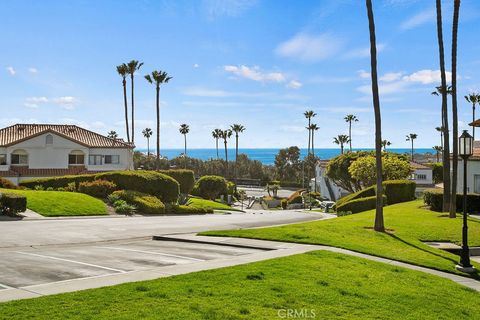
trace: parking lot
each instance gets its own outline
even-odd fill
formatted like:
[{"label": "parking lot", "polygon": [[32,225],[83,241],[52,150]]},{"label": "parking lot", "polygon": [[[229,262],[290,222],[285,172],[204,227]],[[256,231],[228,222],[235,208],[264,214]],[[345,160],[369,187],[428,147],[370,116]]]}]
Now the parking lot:
[{"label": "parking lot", "polygon": [[31,286],[35,286],[86,278],[98,278],[118,274],[123,274],[138,271],[155,269],[166,266],[190,264],[203,261],[221,259],[254,253],[262,250],[217,245],[188,243],[172,241],[136,240],[134,241],[117,241],[92,244],[34,247],[10,249],[4,249],[0,251],[0,292],[7,289],[27,289]]}]

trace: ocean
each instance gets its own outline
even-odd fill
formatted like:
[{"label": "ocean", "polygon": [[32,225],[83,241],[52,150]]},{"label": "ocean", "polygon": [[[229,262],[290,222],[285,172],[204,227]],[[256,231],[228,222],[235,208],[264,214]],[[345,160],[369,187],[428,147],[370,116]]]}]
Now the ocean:
[{"label": "ocean", "polygon": [[[240,148],[239,152],[247,155],[251,160],[259,160],[265,165],[273,165],[274,163],[275,157],[280,149],[276,148],[263,149],[257,148]],[[216,149],[212,148],[210,149],[187,149],[187,155],[190,157],[205,160],[216,158]],[[319,156],[321,160],[328,160],[340,154],[340,150],[333,148],[321,148],[319,149],[315,149],[315,155]],[[170,159],[174,158],[182,154],[184,150],[182,149],[161,149],[161,155]],[[386,151],[400,153],[410,153],[412,149],[404,148],[388,148]],[[413,150],[417,154],[434,153],[434,150],[429,148],[417,148]],[[234,160],[235,149],[228,149],[228,154],[229,160]],[[301,149],[301,159],[307,155],[307,149]],[[363,149],[359,148],[359,149],[354,148],[353,151],[364,151],[375,150],[367,148]],[[219,149],[219,155],[222,160],[224,157],[224,149]],[[147,152],[147,149],[138,149],[136,151]],[[155,150],[151,148],[150,152],[155,152]]]}]

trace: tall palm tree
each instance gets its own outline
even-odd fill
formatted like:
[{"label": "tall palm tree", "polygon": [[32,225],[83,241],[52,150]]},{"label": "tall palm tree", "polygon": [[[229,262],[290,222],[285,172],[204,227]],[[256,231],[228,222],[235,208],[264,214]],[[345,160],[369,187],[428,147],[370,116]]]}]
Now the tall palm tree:
[{"label": "tall palm tree", "polygon": [[440,145],[442,148],[443,150],[443,136],[444,128],[442,127],[436,127],[435,130],[436,128],[437,132],[440,132],[441,140],[441,145]]},{"label": "tall palm tree", "polygon": [[382,140],[382,143],[383,151],[386,152],[386,147],[391,145],[391,142],[387,140]]},{"label": "tall palm tree", "polygon": [[411,141],[411,161],[414,161],[414,140],[417,139],[418,135],[414,133],[410,133],[410,134],[406,136],[406,141]]},{"label": "tall palm tree", "polygon": [[145,128],[142,132],[143,136],[147,139],[147,156],[150,156],[150,147],[149,140],[153,133],[151,128]]},{"label": "tall palm tree", "polygon": [[[475,108],[477,103],[480,103],[480,94],[476,93],[472,93],[470,94],[465,96],[465,98],[467,102],[472,104],[472,122],[476,120],[475,117]],[[473,127],[473,138],[475,141],[475,127]]]},{"label": "tall palm tree", "polygon": [[179,127],[179,131],[183,136],[184,134],[184,168],[186,168],[187,154],[187,134],[188,134],[190,130],[188,125],[186,124],[181,124],[180,129]]},{"label": "tall palm tree", "polygon": [[150,83],[154,83],[156,88],[156,139],[157,137],[156,144],[156,166],[158,170],[160,156],[160,86],[165,83],[168,83],[172,78],[167,73],[163,71],[159,71],[155,70],[150,75],[145,75],[145,79]]},{"label": "tall palm tree", "polygon": [[246,128],[243,125],[239,124],[233,124],[232,126],[231,124],[231,129],[234,133],[235,131],[236,147],[235,168],[234,172],[235,178],[235,185],[237,184],[237,180],[238,162],[238,147],[239,133],[240,133],[244,132]]},{"label": "tall palm tree", "polygon": [[439,155],[443,150],[444,149],[440,146],[434,146],[433,148],[436,152],[436,158],[438,164],[439,160],[440,162]]},{"label": "tall palm tree", "polygon": [[456,218],[456,199],[457,187],[458,165],[458,120],[457,97],[457,51],[458,29],[458,25],[460,5],[460,0],[454,0],[453,20],[452,29],[452,51],[451,55],[452,61],[452,129],[452,177],[451,200],[449,214],[450,218]]},{"label": "tall palm tree", "polygon": [[229,177],[228,176],[228,151],[227,146],[228,140],[232,135],[232,131],[229,129],[225,130],[222,130],[221,137],[224,141],[225,159],[225,178]]},{"label": "tall palm tree", "polygon": [[334,139],[333,142],[338,145],[340,145],[341,150],[341,154],[345,153],[344,152],[344,144],[348,143],[349,140],[348,135],[337,135],[339,136],[332,138]]},{"label": "tall palm tree", "polygon": [[122,78],[123,93],[124,101],[124,106],[125,122],[126,128],[127,142],[130,142],[130,134],[129,130],[128,111],[127,95],[126,82],[126,77],[128,73],[128,66],[124,63],[120,65],[116,66],[117,72]]},{"label": "tall palm tree", "polygon": [[131,127],[132,132],[131,137],[132,137],[131,142],[134,143],[134,119],[135,121],[134,114],[135,110],[134,101],[134,74],[142,67],[143,63],[136,60],[131,60],[127,65],[127,73],[130,75],[131,83],[131,122],[132,120]]},{"label": "tall palm tree", "polygon": [[442,97],[442,127],[445,128],[444,133],[444,143],[443,145],[444,151],[442,155],[443,161],[443,175],[444,183],[442,211],[446,212],[450,208],[451,196],[451,185],[449,153],[450,153],[449,142],[448,108],[447,103],[447,99],[448,89],[446,79],[444,48],[443,37],[441,0],[436,0],[437,31],[439,54],[439,59],[441,79],[440,93]]},{"label": "tall palm tree", "polygon": [[222,136],[222,132],[224,132],[220,129],[215,129],[212,131],[212,135],[213,137],[216,141],[216,149],[217,159],[219,159],[219,154],[218,141]]},{"label": "tall palm tree", "polygon": [[311,135],[311,145],[312,155],[315,156],[314,145],[314,135],[315,131],[319,130],[321,128],[316,125],[316,124],[312,124],[309,126],[309,130],[310,130],[312,134]]},{"label": "tall palm tree", "polygon": [[376,211],[374,229],[376,231],[385,232],[383,213],[383,188],[382,181],[383,183],[382,174],[382,153],[381,122],[381,114],[378,84],[377,63],[377,55],[375,30],[374,15],[371,0],[366,0],[367,12],[369,24],[370,46],[371,70],[371,76],[372,92],[375,121],[375,144],[376,166]]},{"label": "tall palm tree", "polygon": [[309,119],[308,120],[308,126],[306,127],[308,130],[308,153],[306,154],[310,154],[311,138],[311,131],[309,128],[311,124],[311,119],[316,116],[316,113],[314,111],[310,110],[311,111],[305,111],[304,114],[305,118]]},{"label": "tall palm tree", "polygon": [[354,115],[350,114],[346,116],[345,115],[344,120],[349,123],[349,143],[350,151],[352,151],[352,141],[351,143],[352,137],[351,130],[352,126],[352,122],[357,122],[359,121],[357,117]]},{"label": "tall palm tree", "polygon": [[112,130],[113,131],[108,132],[107,136],[108,138],[116,140],[118,137],[118,136],[117,132]]}]

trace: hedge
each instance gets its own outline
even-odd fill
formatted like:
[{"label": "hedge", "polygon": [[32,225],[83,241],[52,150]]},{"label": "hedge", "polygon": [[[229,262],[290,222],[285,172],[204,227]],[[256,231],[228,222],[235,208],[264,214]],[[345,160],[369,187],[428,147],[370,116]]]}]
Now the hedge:
[{"label": "hedge", "polygon": [[410,180],[389,180],[383,182],[383,191],[386,196],[388,200],[389,205],[397,203],[410,201],[415,199],[415,195],[416,183]]},{"label": "hedge", "polygon": [[22,212],[26,211],[27,200],[25,196],[23,195],[11,193],[3,193],[1,194],[0,195],[0,211],[5,214],[10,215],[14,215],[20,212]]},{"label": "hedge", "polygon": [[[373,209],[377,208],[376,207],[376,196],[369,196],[371,197],[366,197],[352,200],[345,203],[341,205],[336,208],[337,212],[349,212],[356,213]],[[384,207],[387,203],[387,198],[385,195],[382,195]]]},{"label": "hedge", "polygon": [[9,180],[2,177],[0,177],[0,188],[11,189],[18,189],[18,188],[14,183]]},{"label": "hedge", "polygon": [[[423,195],[425,204],[429,205],[431,210],[435,211],[442,212],[443,200],[443,189],[426,189]],[[476,213],[480,212],[480,194],[471,194],[470,192],[467,196],[467,213]],[[457,194],[456,196],[457,212],[463,212],[463,194]]]},{"label": "hedge", "polygon": [[79,182],[78,192],[87,194],[91,196],[104,199],[113,192],[118,189],[116,184],[110,181],[102,180],[96,180],[92,181]]},{"label": "hedge", "polygon": [[204,176],[199,179],[195,185],[194,190],[194,194],[202,197],[203,198],[211,200],[215,200],[219,195],[223,194],[227,194],[228,189],[227,186],[227,182],[224,177],[219,176],[215,176]]},{"label": "hedge", "polygon": [[375,196],[376,194],[374,186],[369,187],[356,192],[348,195],[336,201],[337,212],[338,210],[339,212],[338,207],[352,200],[358,199],[362,198]]},{"label": "hedge", "polygon": [[213,208],[193,207],[185,205],[176,205],[171,207],[171,213],[180,214],[209,214],[213,213]]},{"label": "hedge", "polygon": [[176,180],[180,185],[180,193],[185,194],[190,194],[195,184],[195,180],[194,173],[192,170],[177,169],[179,170],[159,170],[158,172],[169,176]]},{"label": "hedge", "polygon": [[34,189],[37,186],[41,186],[45,189],[52,188],[56,189],[61,188],[66,188],[71,182],[75,183],[76,190],[81,182],[92,181],[96,178],[94,174],[89,174],[87,175],[69,175],[56,177],[42,178],[30,179],[19,182],[20,186],[23,186],[30,189]]},{"label": "hedge", "polygon": [[165,214],[165,206],[160,199],[154,196],[139,192],[128,190],[120,190],[112,193],[113,197],[116,197],[126,202],[130,205],[136,206],[137,212],[147,214]]}]

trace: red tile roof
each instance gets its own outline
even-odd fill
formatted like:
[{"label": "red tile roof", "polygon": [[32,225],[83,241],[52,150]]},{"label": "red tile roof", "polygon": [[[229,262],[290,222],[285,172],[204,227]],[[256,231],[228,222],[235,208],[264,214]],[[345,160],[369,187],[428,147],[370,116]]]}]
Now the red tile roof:
[{"label": "red tile roof", "polygon": [[89,174],[93,174],[100,173],[106,171],[91,171],[87,170],[84,166],[71,166],[66,169],[31,169],[26,166],[12,166],[10,170],[6,171],[0,171],[0,177],[46,177],[57,176],[72,175]]},{"label": "red tile roof", "polygon": [[81,128],[75,125],[40,124],[18,124],[1,129],[0,130],[0,146],[10,146],[48,132],[58,135],[90,148],[133,148],[133,145],[125,142],[121,139],[112,139],[94,132]]}]

